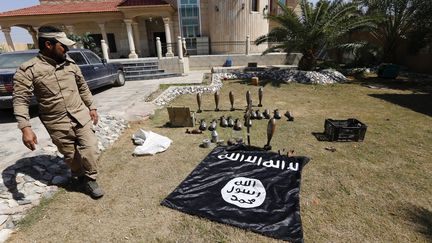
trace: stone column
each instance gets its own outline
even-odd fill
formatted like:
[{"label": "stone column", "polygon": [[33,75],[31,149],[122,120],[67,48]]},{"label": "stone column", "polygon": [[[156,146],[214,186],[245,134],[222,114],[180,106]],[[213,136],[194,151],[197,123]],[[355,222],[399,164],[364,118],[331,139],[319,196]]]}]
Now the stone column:
[{"label": "stone column", "polygon": [[137,52],[140,57],[142,53],[141,50],[141,44],[140,37],[139,26],[137,22],[133,22],[132,25],[134,37],[134,42],[136,46],[136,52]]},{"label": "stone column", "polygon": [[[65,25],[66,31],[67,29],[67,34],[71,35],[75,35],[74,28],[74,26],[72,25]],[[76,48],[77,48],[77,44],[79,44],[81,49],[82,47],[83,49],[83,43],[78,43],[76,44],[71,47]]]},{"label": "stone column", "polygon": [[98,25],[100,29],[103,41],[104,39],[105,41],[105,42],[109,47],[109,43],[106,30],[105,25],[105,23],[98,23]]},{"label": "stone column", "polygon": [[135,51],[135,47],[133,34],[132,27],[132,20],[130,19],[125,19],[124,22],[126,25],[128,39],[130,51],[129,58],[132,59],[138,58],[138,56]]},{"label": "stone column", "polygon": [[2,28],[2,31],[5,37],[6,43],[7,43],[7,47],[8,51],[15,51],[15,49],[11,36],[10,31],[11,33],[11,31],[10,27],[4,27],[6,28]]},{"label": "stone column", "polygon": [[250,51],[250,37],[248,34],[246,37],[246,49],[245,54],[248,55],[249,55]]},{"label": "stone column", "polygon": [[109,58],[109,50],[108,45],[107,45],[105,40],[101,40],[101,47],[104,60],[105,58],[108,62]]},{"label": "stone column", "polygon": [[182,38],[182,43],[184,51],[184,53],[183,54],[187,56],[188,56],[187,49],[187,47],[186,38]]},{"label": "stone column", "polygon": [[171,31],[170,30],[170,18],[166,17],[164,18],[163,19],[164,25],[166,38],[167,50],[166,57],[173,57],[174,55],[172,49]]},{"label": "stone column", "polygon": [[178,55],[179,59],[183,59],[183,49],[182,40],[181,36],[179,36],[177,37],[177,41]]},{"label": "stone column", "polygon": [[33,42],[34,44],[34,48],[38,49],[39,48],[38,43],[38,36],[37,38],[38,32],[38,27],[30,27],[32,26],[28,27],[27,29],[29,33],[32,37]]},{"label": "stone column", "polygon": [[161,44],[160,37],[156,37],[156,43],[157,55],[158,59],[161,59],[162,57],[162,48]]}]

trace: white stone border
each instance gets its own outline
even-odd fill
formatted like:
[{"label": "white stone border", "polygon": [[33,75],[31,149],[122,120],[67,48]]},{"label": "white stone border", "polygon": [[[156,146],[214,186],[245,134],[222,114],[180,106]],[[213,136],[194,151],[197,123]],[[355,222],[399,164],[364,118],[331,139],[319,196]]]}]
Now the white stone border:
[{"label": "white stone border", "polygon": [[213,93],[220,89],[223,86],[222,79],[226,78],[230,75],[226,73],[212,73],[211,77],[212,81],[210,85],[201,85],[179,86],[171,86],[167,89],[154,100],[153,103],[160,107],[170,103],[174,99],[178,96],[186,94],[205,93]]},{"label": "white stone border", "polygon": [[168,104],[179,95],[201,93],[213,93],[220,89],[223,85],[222,80],[243,79],[249,79],[254,76],[267,79],[272,79],[288,83],[293,82],[309,84],[329,84],[342,83],[347,80],[345,76],[334,70],[324,70],[320,72],[310,71],[312,72],[301,71],[288,69],[276,70],[269,70],[253,72],[249,72],[245,73],[240,71],[245,69],[243,68],[226,68],[228,69],[220,68],[216,73],[212,73],[212,81],[210,85],[206,86],[202,85],[180,86],[171,86],[161,94],[152,102],[160,108]]},{"label": "white stone border", "polygon": [[[23,158],[1,171],[0,182],[0,242],[6,241],[15,228],[16,223],[24,217],[28,210],[38,205],[43,198],[51,198],[58,190],[58,185],[66,183],[70,177],[70,170],[63,160],[63,155],[59,154],[55,146],[51,145],[41,149],[34,157],[28,158]],[[98,141],[98,147],[101,152],[114,143],[128,126],[128,122],[124,119],[109,115],[100,115],[99,123],[94,128]],[[8,187],[17,189],[16,195],[21,197],[19,200],[13,197],[14,194],[9,191]]]}]

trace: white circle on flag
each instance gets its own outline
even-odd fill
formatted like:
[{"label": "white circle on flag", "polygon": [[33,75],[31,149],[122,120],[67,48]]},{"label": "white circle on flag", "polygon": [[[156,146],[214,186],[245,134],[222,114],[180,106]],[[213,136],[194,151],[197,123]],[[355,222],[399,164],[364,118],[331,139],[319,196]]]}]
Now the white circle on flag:
[{"label": "white circle on flag", "polygon": [[264,201],[266,197],[266,191],[261,181],[256,179],[243,177],[237,177],[230,180],[221,190],[222,198],[227,202],[235,205],[242,208],[252,208],[260,206]]}]

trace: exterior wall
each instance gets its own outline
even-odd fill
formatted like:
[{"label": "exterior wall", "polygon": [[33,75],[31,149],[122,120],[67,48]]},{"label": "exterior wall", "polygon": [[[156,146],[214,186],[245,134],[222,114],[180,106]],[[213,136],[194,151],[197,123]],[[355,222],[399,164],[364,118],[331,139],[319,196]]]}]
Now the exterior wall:
[{"label": "exterior wall", "polygon": [[[251,42],[260,36],[268,33],[269,29],[269,21],[264,18],[263,10],[265,6],[269,4],[268,0],[258,0],[259,3],[257,12],[251,11],[251,1],[231,0],[229,1],[220,0],[216,1],[209,1],[207,7],[207,15],[202,17],[208,18],[209,24],[209,33],[211,45],[211,50],[212,54],[227,53],[244,53],[246,37],[249,34]],[[269,46],[265,45],[256,46],[251,44],[251,53],[261,53]],[[242,9],[242,3],[244,3],[244,9]]]},{"label": "exterior wall", "polygon": [[[110,52],[110,58],[114,58],[127,57],[129,54],[129,47],[126,29],[124,23],[119,20],[114,21],[110,21],[105,24],[106,32],[109,33],[113,33],[114,35],[117,51],[118,52]],[[101,31],[98,25],[94,22],[82,22],[84,23],[74,24],[74,34],[83,35],[88,32],[91,34],[101,34]]]},{"label": "exterior wall", "polygon": [[[299,15],[301,14],[301,10],[300,5],[299,5],[297,0],[286,0],[286,5],[294,9],[298,16]],[[269,0],[272,1],[270,12],[272,14],[278,14],[281,10],[277,4],[278,0]],[[269,24],[270,25],[269,28],[270,30],[278,26],[278,24],[272,21],[270,21]]]},{"label": "exterior wall", "polygon": [[[117,51],[118,52],[112,53],[109,55],[113,57],[111,58],[128,57],[129,53],[130,53],[128,40],[126,28],[124,22],[120,20],[114,20],[116,21],[107,22],[105,27],[107,33],[113,33],[115,39]],[[99,27],[97,26],[98,27],[94,30],[98,32],[96,33],[101,33]]]},{"label": "exterior wall", "polygon": [[[175,50],[178,35],[179,36],[181,36],[180,28],[179,17],[178,11],[174,13],[170,19],[171,19],[171,31],[173,46],[173,50]],[[175,55],[176,54],[178,53],[174,51]]]},{"label": "exterior wall", "polygon": [[287,57],[286,53],[273,53],[262,56],[259,54],[246,55],[242,54],[236,55],[223,55],[189,56],[189,66],[190,70],[197,70],[210,69],[213,67],[222,66],[228,58],[231,58],[234,66],[246,66],[250,62],[255,62],[259,65],[266,65],[264,66],[273,65],[282,65],[286,64],[291,65],[297,65],[300,58],[302,54],[294,53],[291,54]]},{"label": "exterior wall", "polygon": [[177,8],[177,0],[166,0],[164,1],[170,4],[176,8]]},{"label": "exterior wall", "polygon": [[212,1],[210,0],[201,0],[200,3],[200,11],[201,29],[201,36],[205,36],[208,37],[210,36],[209,17],[208,19],[209,13],[209,1]]},{"label": "exterior wall", "polygon": [[[15,51],[19,51],[28,50],[29,48],[29,44],[25,43],[14,43]],[[10,52],[9,48],[6,42],[2,43],[0,43],[0,53],[3,52]]]},{"label": "exterior wall", "polygon": [[159,68],[162,69],[163,69],[168,72],[177,73],[185,73],[189,72],[189,59],[187,58],[182,59],[184,60],[180,60],[176,57],[172,58],[163,58],[159,60]]}]

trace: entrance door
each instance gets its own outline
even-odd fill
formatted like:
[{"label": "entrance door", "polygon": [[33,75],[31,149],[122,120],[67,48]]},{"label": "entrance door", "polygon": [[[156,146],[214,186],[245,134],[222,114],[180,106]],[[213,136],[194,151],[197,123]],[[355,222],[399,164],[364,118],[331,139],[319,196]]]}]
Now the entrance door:
[{"label": "entrance door", "polygon": [[158,37],[159,37],[162,44],[162,56],[164,56],[165,55],[167,51],[166,38],[165,32],[153,32],[153,38],[155,51],[157,56],[156,39]]}]

